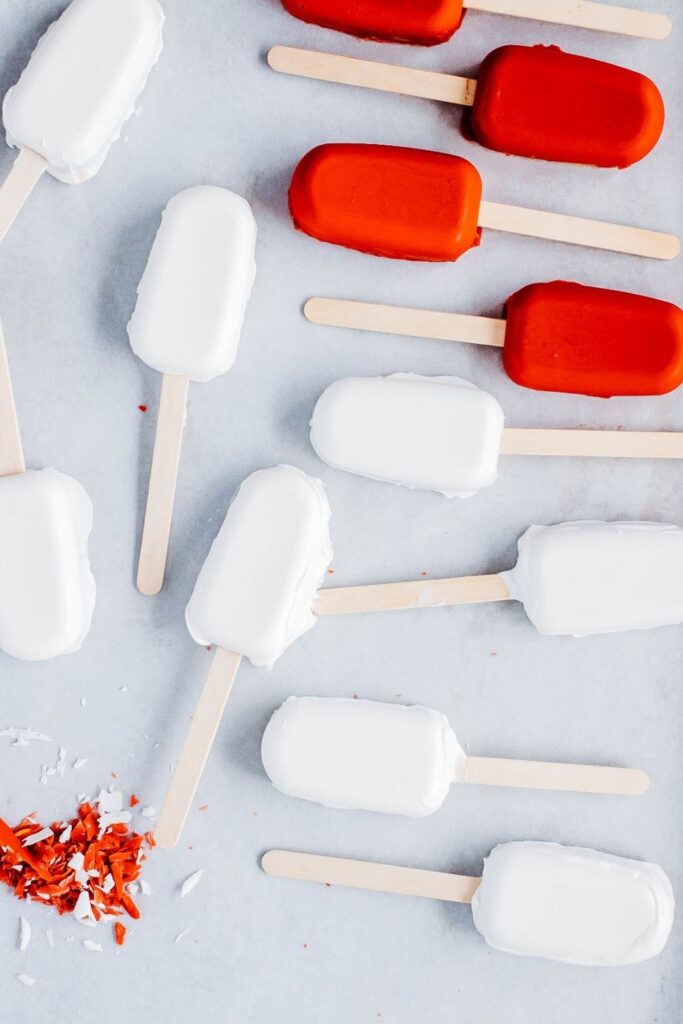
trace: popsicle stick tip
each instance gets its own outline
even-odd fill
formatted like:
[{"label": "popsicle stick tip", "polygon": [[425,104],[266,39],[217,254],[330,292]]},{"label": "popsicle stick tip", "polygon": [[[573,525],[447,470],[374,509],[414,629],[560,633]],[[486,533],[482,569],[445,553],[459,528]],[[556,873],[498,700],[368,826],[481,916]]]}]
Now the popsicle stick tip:
[{"label": "popsicle stick tip", "polygon": [[281,45],[276,45],[271,47],[267,54],[267,61],[272,70],[278,71],[281,70],[282,63],[280,59],[287,48]]},{"label": "popsicle stick tip", "polygon": [[176,831],[164,822],[160,821],[153,833],[156,847],[160,849],[170,850],[176,846],[180,836],[180,832]]},{"label": "popsicle stick tip", "polygon": [[272,876],[276,876],[279,874],[278,865],[280,863],[281,857],[285,852],[280,850],[268,850],[262,855],[260,864],[263,871],[267,874]]},{"label": "popsicle stick tip", "polygon": [[665,235],[663,238],[661,254],[662,259],[672,260],[677,258],[680,254],[681,250],[681,243],[679,238],[674,235]]},{"label": "popsicle stick tip", "polygon": [[651,23],[652,27],[651,38],[660,40],[668,38],[673,29],[673,24],[670,18],[665,15],[653,15]]},{"label": "popsicle stick tip", "polygon": [[324,301],[317,297],[312,297],[305,302],[303,309],[303,313],[306,319],[315,324],[320,324],[324,322],[320,319],[322,304]]},{"label": "popsicle stick tip", "polygon": [[651,785],[649,775],[643,771],[634,769],[632,772],[632,784],[631,793],[636,796],[643,795],[649,791]]},{"label": "popsicle stick tip", "polygon": [[149,577],[146,573],[139,572],[136,581],[136,585],[138,590],[142,595],[150,597],[155,596],[160,592],[163,584],[163,576],[160,580]]}]

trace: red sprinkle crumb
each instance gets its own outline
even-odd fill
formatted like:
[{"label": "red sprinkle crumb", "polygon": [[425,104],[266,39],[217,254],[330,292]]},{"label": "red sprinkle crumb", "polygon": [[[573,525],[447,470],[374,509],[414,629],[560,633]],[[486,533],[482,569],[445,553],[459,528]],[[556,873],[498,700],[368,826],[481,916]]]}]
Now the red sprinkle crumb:
[{"label": "red sprinkle crumb", "polygon": [[[10,887],[18,899],[35,901],[54,908],[59,914],[72,913],[83,890],[88,893],[95,919],[108,915],[120,916],[124,912],[136,920],[141,915],[128,890],[128,886],[139,877],[146,856],[145,849],[155,846],[153,834],[130,832],[125,823],[111,824],[100,838],[99,804],[85,801],[79,806],[75,817],[70,821],[71,833],[64,843],[58,838],[66,829],[64,822],[52,822],[52,836],[27,847],[22,846],[26,838],[42,830],[43,826],[32,817],[26,817],[13,829],[0,817],[0,882]],[[76,853],[84,855],[83,868],[90,874],[87,883],[76,882],[76,871],[68,863]],[[114,883],[109,892],[104,889],[109,875]],[[123,942],[125,930],[116,932],[117,942]]]},{"label": "red sprinkle crumb", "polygon": [[131,794],[129,802],[129,807],[133,808],[138,805],[140,801],[136,794]]},{"label": "red sprinkle crumb", "polygon": [[331,575],[335,573],[335,570],[332,568],[328,568],[327,572]]},{"label": "red sprinkle crumb", "polygon": [[121,922],[116,922],[114,925],[114,931],[115,941],[118,946],[122,946],[125,941],[126,932],[126,928]]},{"label": "red sprinkle crumb", "polygon": [[138,408],[140,412],[145,413],[148,411],[148,406],[144,404],[139,404]]},{"label": "red sprinkle crumb", "polygon": [[201,812],[208,810],[208,804],[204,804],[199,806],[198,810]]}]

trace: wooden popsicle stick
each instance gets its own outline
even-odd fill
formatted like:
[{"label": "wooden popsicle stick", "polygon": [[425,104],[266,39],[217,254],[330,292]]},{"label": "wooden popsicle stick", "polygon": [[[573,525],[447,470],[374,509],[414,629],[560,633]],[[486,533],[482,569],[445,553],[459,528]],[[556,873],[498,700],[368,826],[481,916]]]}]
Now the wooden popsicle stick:
[{"label": "wooden popsicle stick", "polygon": [[460,903],[470,903],[481,881],[476,877],[389,865],[371,862],[269,849],[260,861],[264,872],[270,876],[396,894],[409,895]]},{"label": "wooden popsicle stick", "polygon": [[0,322],[0,477],[15,475],[25,472],[25,464],[15,405],[12,385],[2,327]]},{"label": "wooden popsicle stick", "polygon": [[304,307],[304,314],[309,321],[315,324],[399,335],[500,347],[504,345],[506,321],[502,319],[426,310],[320,297],[313,297],[307,301]]},{"label": "wooden popsicle stick", "polygon": [[21,149],[6,179],[0,188],[0,242],[4,238],[39,179],[48,166],[45,158],[31,149]]},{"label": "wooden popsicle stick", "polygon": [[216,734],[222,715],[241,661],[241,655],[221,648],[217,648],[196,709],[190,728],[179,758],[154,832],[156,844],[165,849],[175,846],[180,837]]},{"label": "wooden popsicle stick", "polygon": [[317,595],[313,611],[317,616],[354,614],[505,601],[512,599],[508,589],[500,575],[482,575],[448,579],[424,580],[395,583],[321,589]]},{"label": "wooden popsicle stick", "polygon": [[500,448],[501,454],[535,456],[652,459],[683,459],[683,432],[612,431],[605,430],[520,428],[504,428]]},{"label": "wooden popsicle stick", "polygon": [[271,48],[267,56],[270,67],[276,71],[297,76],[341,84],[349,85],[465,106],[473,106],[477,80],[452,75],[421,70],[293,47],[278,45]]},{"label": "wooden popsicle stick", "polygon": [[455,782],[496,786],[630,796],[639,796],[648,791],[650,782],[646,773],[640,770],[609,767],[469,756],[458,766]]},{"label": "wooden popsicle stick", "polygon": [[482,201],[479,214],[479,226],[505,232],[644,257],[665,260],[675,259],[680,254],[680,241],[675,235],[644,229],[588,219],[562,214]]},{"label": "wooden popsicle stick", "polygon": [[465,0],[464,6],[468,9],[529,19],[649,39],[663,40],[671,33],[672,27],[670,19],[664,15],[584,0]]},{"label": "wooden popsicle stick", "polygon": [[169,542],[182,440],[186,418],[186,407],[189,378],[179,375],[163,374],[162,384],[150,478],[137,574],[137,586],[140,592],[148,596],[156,595],[163,585]]}]

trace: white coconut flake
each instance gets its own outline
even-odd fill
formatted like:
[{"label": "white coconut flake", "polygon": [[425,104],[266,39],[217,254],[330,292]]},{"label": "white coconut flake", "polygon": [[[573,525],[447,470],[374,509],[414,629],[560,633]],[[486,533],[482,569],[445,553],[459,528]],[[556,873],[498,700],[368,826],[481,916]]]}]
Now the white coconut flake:
[{"label": "white coconut flake", "polygon": [[191,875],[182,883],[180,895],[182,899],[191,892],[198,884],[203,874],[204,869],[200,869]]},{"label": "white coconut flake", "polygon": [[72,828],[71,824],[67,824],[63,829],[59,835],[59,842],[63,844],[67,843],[71,839]]},{"label": "white coconut flake", "polygon": [[123,804],[123,795],[121,791],[111,786],[106,790],[101,789],[96,799],[100,813],[116,813],[122,810]]},{"label": "white coconut flake", "polygon": [[19,948],[22,952],[26,950],[31,939],[32,930],[29,923],[25,917],[21,916],[20,919],[19,944]]},{"label": "white coconut flake", "polygon": [[81,707],[85,708],[86,706],[86,699],[87,698],[83,697],[80,699],[80,703]]},{"label": "white coconut flake", "polygon": [[54,768],[44,764],[41,765],[40,784],[46,786],[48,778],[57,775],[64,777],[66,762],[66,751],[64,747],[60,745],[58,752],[58,756]]},{"label": "white coconut flake", "polygon": [[140,891],[140,886],[136,883],[131,883],[126,887],[128,893],[132,896],[137,896]]},{"label": "white coconut flake", "polygon": [[73,911],[74,918],[81,924],[90,927],[96,927],[96,920],[93,913],[90,898],[85,890],[80,893]]},{"label": "white coconut flake", "polygon": [[23,974],[19,974],[15,977],[21,984],[27,987],[32,987],[35,983],[36,978]]},{"label": "white coconut flake", "polygon": [[179,942],[190,932],[190,928],[188,927],[176,935],[174,939],[174,944]]},{"label": "white coconut flake", "polygon": [[128,687],[124,685],[120,687],[119,688],[120,692],[124,692],[124,693],[128,691]]},{"label": "white coconut flake", "polygon": [[82,757],[81,757],[74,760],[71,767],[75,770],[79,770],[83,768],[87,763],[87,759]]},{"label": "white coconut flake", "polygon": [[156,808],[152,806],[147,806],[142,808],[140,812],[143,817],[150,819],[155,819],[158,813]]},{"label": "white coconut flake", "polygon": [[89,880],[89,874],[84,868],[84,854],[80,852],[75,852],[67,863],[69,867],[73,869],[75,873],[75,881],[80,885],[84,886],[88,884]]},{"label": "white coconut flake", "polygon": [[31,742],[37,741],[44,742],[54,742],[52,738],[45,734],[43,734],[28,727],[20,728],[10,726],[0,730],[0,737],[6,737],[12,739],[14,746],[26,746]]},{"label": "white coconut flake", "polygon": [[98,943],[91,940],[86,939],[81,942],[83,946],[87,951],[102,953],[103,951],[102,945]]},{"label": "white coconut flake", "polygon": [[115,881],[110,872],[105,877],[102,885],[102,889],[105,894],[108,894],[115,886]]},{"label": "white coconut flake", "polygon": [[22,846],[27,847],[31,846],[52,836],[53,832],[48,826],[39,831],[28,836],[23,841]]},{"label": "white coconut flake", "polygon": [[46,931],[46,935],[47,941],[50,947],[54,948],[55,945],[54,940],[53,930],[49,927]]},{"label": "white coconut flake", "polygon": [[151,887],[148,882],[144,879],[140,879],[140,893],[145,896],[149,896],[153,893]]}]

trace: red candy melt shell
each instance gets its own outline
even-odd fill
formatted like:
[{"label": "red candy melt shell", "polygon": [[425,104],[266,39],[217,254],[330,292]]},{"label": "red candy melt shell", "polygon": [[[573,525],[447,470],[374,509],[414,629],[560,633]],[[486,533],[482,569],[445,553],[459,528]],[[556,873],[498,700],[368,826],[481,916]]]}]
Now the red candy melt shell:
[{"label": "red candy melt shell", "polygon": [[283,4],[288,12],[306,22],[365,38],[425,45],[434,45],[445,41],[450,38],[460,25],[463,15],[463,0],[283,0]]},{"label": "red candy melt shell", "polygon": [[671,303],[628,293],[557,281],[527,286],[516,293],[507,302],[507,320],[503,358],[505,368],[510,378],[520,385],[537,390],[576,393],[599,397],[665,394],[683,383],[683,311]]},{"label": "red candy melt shell", "polygon": [[356,144],[327,144],[310,151],[295,169],[289,193],[290,212],[296,227],[315,238],[371,254],[409,260],[453,261],[479,241],[478,222],[482,185],[476,167],[460,157],[409,148]]},{"label": "red candy melt shell", "polygon": [[485,58],[480,68],[471,120],[472,130],[479,142],[491,149],[514,155],[607,167],[626,167],[641,159],[651,151],[661,137],[665,114],[662,98],[655,84],[642,74],[604,62],[564,52],[554,46],[513,46],[497,48]]}]

